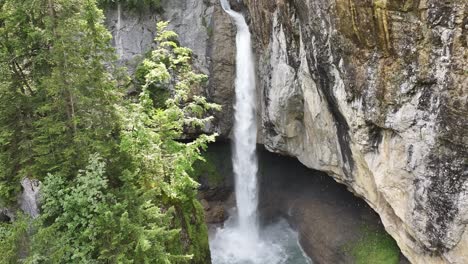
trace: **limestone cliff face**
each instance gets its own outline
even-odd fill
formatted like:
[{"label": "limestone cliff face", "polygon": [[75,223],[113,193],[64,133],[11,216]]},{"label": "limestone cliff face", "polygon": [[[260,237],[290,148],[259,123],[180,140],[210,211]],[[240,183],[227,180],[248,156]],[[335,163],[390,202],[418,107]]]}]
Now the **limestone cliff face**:
[{"label": "limestone cliff face", "polygon": [[414,263],[468,263],[468,138],[468,92],[467,5],[465,0],[443,1],[405,0],[244,0],[245,11],[250,17],[258,57],[259,99],[262,143],[271,151],[293,156],[309,167],[327,172],[369,203],[379,214],[388,232],[396,239],[404,254]]},{"label": "limestone cliff face", "polygon": [[207,129],[227,138],[231,131],[233,114],[232,101],[234,97],[235,57],[234,39],[235,35],[235,26],[225,17],[218,0],[185,0],[183,1],[162,1],[162,10],[159,12],[148,10],[135,11],[118,5],[107,8],[106,13],[106,23],[113,36],[113,40],[116,51],[122,63],[132,72],[142,60],[147,52],[151,50],[156,32],[156,23],[162,20],[170,22],[169,28],[178,33],[181,44],[192,49],[194,56],[194,65],[197,71],[210,76],[208,85],[202,93],[210,100],[223,106],[223,111],[215,113],[216,121],[212,124]]}]

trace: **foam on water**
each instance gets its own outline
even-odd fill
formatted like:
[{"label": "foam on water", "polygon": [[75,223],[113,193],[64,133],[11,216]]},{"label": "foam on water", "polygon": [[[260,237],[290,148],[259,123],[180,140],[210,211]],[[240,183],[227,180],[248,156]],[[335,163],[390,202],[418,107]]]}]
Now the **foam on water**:
[{"label": "foam on water", "polygon": [[274,224],[272,224],[260,230],[260,239],[254,242],[246,239],[239,233],[236,227],[235,219],[231,218],[226,222],[226,227],[217,229],[215,233],[210,235],[210,247],[212,255],[212,263],[215,264],[313,264],[303,251],[298,242],[298,234],[291,229],[286,221],[282,220]]}]

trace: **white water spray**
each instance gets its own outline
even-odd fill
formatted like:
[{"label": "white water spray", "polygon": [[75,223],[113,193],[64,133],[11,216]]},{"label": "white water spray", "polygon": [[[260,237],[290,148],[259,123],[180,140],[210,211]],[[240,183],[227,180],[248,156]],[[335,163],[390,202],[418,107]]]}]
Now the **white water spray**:
[{"label": "white water spray", "polygon": [[257,175],[258,165],[256,153],[256,136],[257,132],[256,119],[255,80],[255,73],[253,55],[251,45],[251,38],[249,29],[242,15],[231,10],[226,0],[220,0],[224,9],[235,21],[237,28],[236,45],[237,49],[236,62],[236,79],[235,84],[236,90],[235,113],[233,166],[235,177],[235,190],[237,205],[239,231],[251,240],[258,240],[257,206],[258,204]]},{"label": "white water spray", "polygon": [[[257,133],[256,118],[255,79],[254,58],[251,45],[251,38],[248,26],[245,21],[244,17],[240,14],[231,10],[227,0],[220,0],[223,8],[231,17],[237,26],[236,45],[236,79],[235,84],[236,90],[234,136],[233,167],[235,176],[235,189],[237,208],[237,214],[227,220],[224,227],[217,229],[210,242],[213,264],[298,264],[309,263],[304,257],[297,244],[297,236],[284,222],[267,228],[264,236],[260,235],[257,212],[258,200],[258,192],[257,179],[258,163],[256,151],[256,137]],[[294,248],[289,247],[291,240],[294,244]],[[300,261],[296,261],[294,256],[299,256]]]},{"label": "white water spray", "polygon": [[257,180],[258,163],[256,153],[256,135],[257,131],[256,122],[255,77],[255,72],[250,32],[243,15],[231,10],[227,0],[221,0],[222,7],[231,17],[237,26],[236,45],[237,50],[236,61],[236,99],[234,108],[235,113],[233,165],[235,177],[235,189],[237,208],[237,215],[229,219],[225,224],[225,228],[217,230],[216,235],[212,242],[213,263],[219,264],[230,263],[279,263],[281,249],[277,246],[263,242],[259,237],[259,230],[257,212],[258,199]]}]

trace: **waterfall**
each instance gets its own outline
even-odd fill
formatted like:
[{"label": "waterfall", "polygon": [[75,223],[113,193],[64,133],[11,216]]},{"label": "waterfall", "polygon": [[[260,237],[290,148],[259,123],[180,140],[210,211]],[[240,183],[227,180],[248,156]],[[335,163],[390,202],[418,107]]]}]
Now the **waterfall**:
[{"label": "waterfall", "polygon": [[121,4],[120,0],[117,4],[117,20],[115,38],[115,43],[116,49],[119,59],[122,59],[123,53],[122,41],[121,34],[122,27],[121,25],[122,13],[121,8]]},{"label": "waterfall", "polygon": [[[213,264],[300,264],[309,263],[302,254],[297,242],[297,235],[290,229],[285,221],[269,227],[260,231],[257,214],[258,198],[257,173],[258,169],[258,162],[256,150],[257,129],[256,122],[256,99],[254,58],[251,45],[251,37],[247,23],[242,15],[232,10],[227,0],[220,0],[223,9],[234,21],[237,27],[236,44],[236,76],[235,85],[236,97],[234,108],[235,112],[233,154],[233,166],[235,178],[235,189],[237,212],[225,222],[224,228],[218,228],[214,236],[210,238],[210,245]],[[295,249],[301,257],[299,261],[293,260],[295,255],[291,249]]]},{"label": "waterfall", "polygon": [[233,161],[233,165],[235,177],[235,192],[236,196],[239,230],[243,235],[248,237],[253,240],[258,240],[257,206],[258,202],[257,177],[256,136],[257,135],[256,118],[255,81],[254,57],[252,52],[250,32],[243,16],[240,14],[231,10],[226,0],[221,0],[222,7],[233,19],[237,27],[236,44],[236,78],[235,85],[236,97],[234,109],[235,111]]},{"label": "waterfall", "polygon": [[236,98],[234,107],[235,113],[233,153],[233,166],[235,177],[235,190],[237,210],[237,214],[226,221],[224,228],[218,229],[214,238],[211,242],[212,257],[215,264],[247,263],[265,263],[272,264],[280,262],[282,251],[273,244],[264,242],[260,237],[257,213],[258,197],[257,177],[258,165],[256,153],[256,136],[257,132],[256,121],[255,77],[254,58],[251,45],[251,37],[247,23],[242,15],[232,10],[227,0],[221,0],[221,4],[224,10],[234,21],[237,27],[236,44],[236,77],[235,84]]}]

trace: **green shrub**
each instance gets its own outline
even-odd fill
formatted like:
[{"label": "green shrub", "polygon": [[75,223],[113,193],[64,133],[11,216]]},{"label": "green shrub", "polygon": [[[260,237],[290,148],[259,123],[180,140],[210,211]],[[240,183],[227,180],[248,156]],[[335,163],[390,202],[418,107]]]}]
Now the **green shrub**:
[{"label": "green shrub", "polygon": [[30,219],[22,214],[18,214],[16,220],[12,223],[0,223],[0,254],[1,252],[0,263],[3,264],[9,264],[18,263],[18,260],[22,258],[21,254],[27,253],[29,246],[28,230],[29,228]]}]

